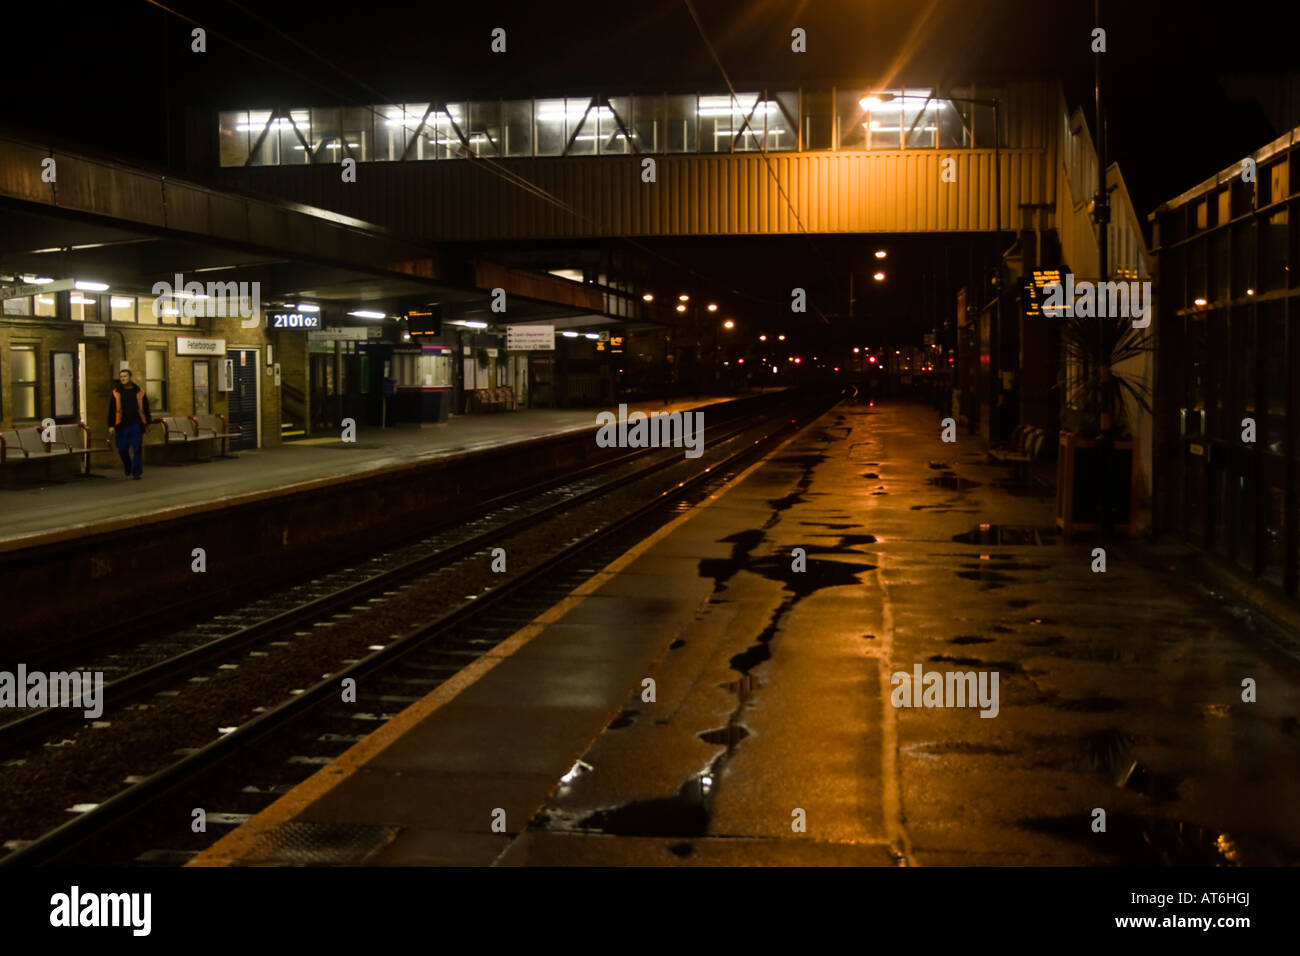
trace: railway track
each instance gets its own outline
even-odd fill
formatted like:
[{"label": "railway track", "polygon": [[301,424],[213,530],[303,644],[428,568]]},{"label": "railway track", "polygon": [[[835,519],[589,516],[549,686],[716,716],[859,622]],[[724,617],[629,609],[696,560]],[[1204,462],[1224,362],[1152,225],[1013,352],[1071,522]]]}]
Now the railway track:
[{"label": "railway track", "polygon": [[[115,680],[105,690],[138,697],[248,649],[286,644],[277,638],[311,625],[351,623],[366,653],[345,659],[310,686],[294,688],[287,699],[253,708],[257,716],[221,730],[218,738],[178,752],[178,758],[149,774],[129,778],[129,784],[36,839],[16,845],[0,864],[14,866],[61,862],[176,864],[219,837],[224,826],[237,824],[511,634],[661,522],[663,510],[689,500],[810,417],[785,410],[760,423],[718,425],[708,435],[709,455],[697,462],[685,463],[679,454],[621,469],[610,479],[593,473],[540,493],[526,504],[517,496],[462,528],[449,530],[314,582],[291,608],[274,610],[249,623],[231,615],[234,629]],[[394,635],[366,634],[367,613],[387,602],[440,591],[436,579],[455,578],[468,561],[482,566],[492,548],[529,535],[553,540],[548,552],[481,593],[467,594],[444,614]],[[587,532],[564,538],[563,524],[585,506],[634,491],[645,499]],[[42,711],[0,730],[0,747],[30,743],[66,719],[66,711]],[[187,833],[191,806],[227,807],[208,814],[216,832],[186,836],[177,848],[177,837]],[[345,677],[355,680],[369,709],[339,705],[339,689]],[[136,832],[143,816],[164,828],[154,837]],[[215,775],[248,782],[232,790],[228,782],[212,787]],[[248,766],[232,773],[231,763]]]}]

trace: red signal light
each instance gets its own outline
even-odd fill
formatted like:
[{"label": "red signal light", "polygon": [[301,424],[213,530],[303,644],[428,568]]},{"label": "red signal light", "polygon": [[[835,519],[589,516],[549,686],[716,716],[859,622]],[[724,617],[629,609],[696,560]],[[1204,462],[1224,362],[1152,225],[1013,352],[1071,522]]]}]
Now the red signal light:
[{"label": "red signal light", "polygon": [[877,363],[877,358],[875,355],[871,355],[868,359],[869,364],[873,364],[873,365]]}]

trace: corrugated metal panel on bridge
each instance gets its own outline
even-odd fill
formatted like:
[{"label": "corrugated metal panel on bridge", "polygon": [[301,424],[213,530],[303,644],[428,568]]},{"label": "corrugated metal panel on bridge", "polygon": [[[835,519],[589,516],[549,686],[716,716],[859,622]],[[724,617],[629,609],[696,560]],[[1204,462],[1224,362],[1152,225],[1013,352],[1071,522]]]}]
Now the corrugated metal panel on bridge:
[{"label": "corrugated metal panel on bridge", "polygon": [[[576,216],[535,197],[474,160],[360,165],[356,183],[342,183],[338,167],[284,167],[223,170],[223,177],[246,188],[279,195],[373,221],[409,236],[430,239],[554,238],[617,235],[743,235],[799,232],[800,226],[813,233],[984,231],[995,227],[993,150],[885,150],[855,153],[794,153],[762,154],[656,156],[657,183],[641,182],[641,157],[522,159],[501,162],[500,168],[524,178],[576,209]],[[1002,225],[1014,229],[1020,203],[1047,203],[1055,199],[1048,149],[1023,148],[1002,150]],[[941,181],[942,161],[952,158],[955,182]]]}]

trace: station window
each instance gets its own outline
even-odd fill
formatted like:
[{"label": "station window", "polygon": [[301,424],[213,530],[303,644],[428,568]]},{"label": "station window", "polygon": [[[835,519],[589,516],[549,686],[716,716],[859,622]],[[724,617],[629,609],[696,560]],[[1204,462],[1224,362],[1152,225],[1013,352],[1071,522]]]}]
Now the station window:
[{"label": "station window", "polygon": [[136,297],[113,295],[110,298],[110,317],[113,322],[136,323],[136,308],[137,302]]},{"label": "station window", "polygon": [[219,114],[219,130],[218,134],[220,155],[220,165],[224,167],[244,165],[248,158],[250,143],[250,125],[247,111],[224,111]]},{"label": "station window", "polygon": [[3,315],[30,316],[32,313],[32,297],[27,296],[23,297],[12,298],[3,300]]},{"label": "station window", "polygon": [[13,408],[11,417],[13,421],[28,420],[37,418],[38,396],[37,367],[37,353],[35,345],[13,345],[10,350],[10,377],[12,385],[12,394]]},{"label": "station window", "polygon": [[56,298],[55,293],[39,293],[34,296],[34,315],[41,317],[53,317],[57,315]]},{"label": "station window", "polygon": [[532,111],[533,103],[530,99],[503,102],[503,128],[502,137],[503,145],[502,154],[508,157],[521,156],[531,156],[533,151],[533,134]]},{"label": "station window", "polygon": [[160,311],[164,308],[175,308],[169,304],[160,303],[158,299],[152,296],[141,296],[138,301],[137,316],[137,324],[148,325],[159,325],[159,317],[155,313],[155,308]]},{"label": "station window", "polygon": [[696,151],[698,139],[698,98],[694,95],[666,97],[667,118],[666,125],[666,151],[672,153],[691,153]]},{"label": "station window", "polygon": [[146,394],[149,400],[152,412],[164,410],[168,407],[167,398],[167,348],[149,346],[146,351],[146,366],[145,370],[146,386]]},{"label": "station window", "polygon": [[74,290],[69,293],[70,311],[70,317],[74,320],[92,322],[98,321],[99,309],[98,296]]},{"label": "station window", "polygon": [[[566,99],[538,99],[536,103],[536,156],[558,156],[562,154],[565,146],[565,129]],[[578,118],[581,119],[581,110]]]}]

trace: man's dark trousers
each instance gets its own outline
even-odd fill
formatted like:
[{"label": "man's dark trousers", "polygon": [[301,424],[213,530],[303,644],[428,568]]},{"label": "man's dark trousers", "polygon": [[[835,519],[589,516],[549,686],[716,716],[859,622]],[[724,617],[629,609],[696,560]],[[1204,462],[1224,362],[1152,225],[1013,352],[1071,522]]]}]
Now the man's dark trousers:
[{"label": "man's dark trousers", "polygon": [[129,471],[133,477],[141,476],[143,463],[142,454],[143,426],[139,424],[118,425],[115,430],[116,446],[123,463],[125,471]]}]

